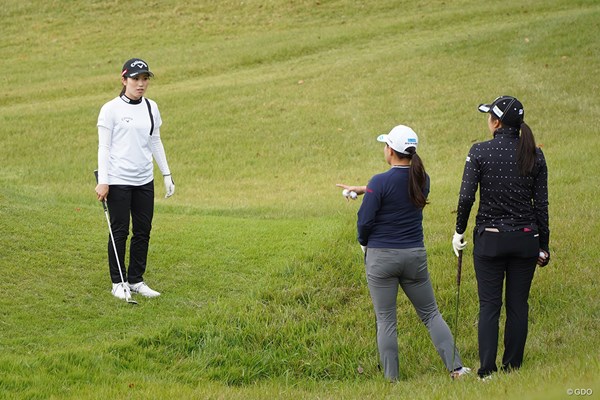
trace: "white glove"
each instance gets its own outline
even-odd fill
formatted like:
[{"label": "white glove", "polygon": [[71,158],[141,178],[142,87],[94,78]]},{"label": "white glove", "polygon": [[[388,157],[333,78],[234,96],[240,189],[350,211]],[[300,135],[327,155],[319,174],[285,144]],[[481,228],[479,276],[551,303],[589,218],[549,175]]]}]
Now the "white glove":
[{"label": "white glove", "polygon": [[464,233],[462,234],[455,232],[453,236],[452,243],[453,248],[454,252],[457,257],[459,256],[459,251],[461,251],[466,247],[467,243],[468,242],[464,242]]},{"label": "white glove", "polygon": [[348,190],[349,189],[344,189],[342,193],[343,196],[348,200],[353,199],[351,200],[356,200],[358,196],[356,192]]},{"label": "white glove", "polygon": [[367,246],[364,246],[362,245],[360,246],[363,253],[366,253],[367,249]]},{"label": "white glove", "polygon": [[174,194],[175,190],[175,185],[171,175],[170,174],[164,176],[164,182],[166,193],[165,198],[171,197]]}]

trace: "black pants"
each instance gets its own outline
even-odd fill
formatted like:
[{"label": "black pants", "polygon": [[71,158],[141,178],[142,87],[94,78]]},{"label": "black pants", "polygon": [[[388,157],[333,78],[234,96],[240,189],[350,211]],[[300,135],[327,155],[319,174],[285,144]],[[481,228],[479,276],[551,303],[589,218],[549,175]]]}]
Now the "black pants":
[{"label": "black pants", "polygon": [[[110,186],[107,201],[113,234],[124,279],[131,284],[142,282],[146,266],[154,206],[154,184],[152,180],[150,183],[141,186],[115,185]],[[112,243],[109,236],[108,251],[109,269],[112,282],[117,283],[122,282]],[[125,268],[125,262],[126,244],[129,231],[130,217],[132,224],[132,236],[130,244],[130,253],[129,268]]]},{"label": "black pants", "polygon": [[537,256],[539,249],[539,240],[536,231],[495,232],[474,232],[474,264],[478,288],[479,308],[478,338],[480,363],[479,376],[483,377],[497,371],[496,360],[498,345],[499,318],[502,306],[503,281],[506,280],[505,296],[506,306],[506,321],[504,333],[504,352],[502,360],[503,370],[518,369],[522,364],[526,339],[528,332],[528,297],[536,266]]}]

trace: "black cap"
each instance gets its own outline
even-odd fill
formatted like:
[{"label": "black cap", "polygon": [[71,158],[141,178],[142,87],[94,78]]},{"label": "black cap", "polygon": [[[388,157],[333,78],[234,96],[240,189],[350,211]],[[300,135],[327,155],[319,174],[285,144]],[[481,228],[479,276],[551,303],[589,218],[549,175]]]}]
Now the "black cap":
[{"label": "black cap", "polygon": [[524,111],[522,103],[514,97],[510,96],[500,96],[494,100],[491,104],[480,104],[478,108],[480,112],[493,114],[498,119],[505,125],[519,128],[524,119]]},{"label": "black cap", "polygon": [[148,64],[143,60],[138,58],[134,58],[125,62],[122,69],[122,74],[121,72],[122,77],[134,77],[138,75],[143,73],[147,73],[151,77],[155,76],[150,72]]}]

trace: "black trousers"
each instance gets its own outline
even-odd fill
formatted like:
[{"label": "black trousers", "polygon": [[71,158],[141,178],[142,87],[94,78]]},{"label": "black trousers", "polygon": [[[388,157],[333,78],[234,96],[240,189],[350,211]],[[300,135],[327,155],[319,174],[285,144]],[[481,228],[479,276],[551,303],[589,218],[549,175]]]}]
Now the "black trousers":
[{"label": "black trousers", "polygon": [[502,359],[502,368],[506,370],[517,369],[521,366],[528,332],[529,293],[535,270],[539,245],[539,240],[536,231],[494,232],[483,231],[479,233],[476,229],[474,236],[474,264],[478,288],[479,308],[478,336],[480,365],[478,375],[483,377],[497,371],[496,362],[499,331],[499,319],[502,306],[503,287],[505,282],[506,321],[504,332],[504,353]]},{"label": "black trousers", "polygon": [[[141,186],[117,185],[110,185],[107,201],[112,230],[124,279],[131,284],[142,282],[146,268],[147,258],[154,207],[154,181]],[[121,279],[112,243],[109,236],[108,249],[108,255],[110,276],[113,283],[120,283]],[[129,269],[125,267],[125,257],[127,240],[131,218],[132,234],[130,245]]]}]

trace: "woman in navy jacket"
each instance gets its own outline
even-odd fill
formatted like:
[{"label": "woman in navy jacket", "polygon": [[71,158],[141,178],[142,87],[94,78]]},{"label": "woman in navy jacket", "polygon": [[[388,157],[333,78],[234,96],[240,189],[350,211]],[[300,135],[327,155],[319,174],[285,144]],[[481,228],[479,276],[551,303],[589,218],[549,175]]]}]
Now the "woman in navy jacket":
[{"label": "woman in navy jacket", "polygon": [[454,379],[470,371],[464,367],[456,349],[452,335],[438,308],[429,275],[422,228],[423,209],[427,203],[430,182],[420,157],[417,153],[418,138],[415,132],[407,126],[398,125],[388,135],[380,135],[377,140],[385,143],[384,152],[385,160],[392,167],[387,171],[372,177],[367,186],[350,186],[339,184],[337,185],[365,196],[358,212],[357,230],[359,243],[366,252],[365,261],[368,284],[377,320],[377,340],[381,364],[386,378],[395,382],[399,377],[399,365],[397,331],[397,294],[400,286],[413,305],[419,317],[427,328],[438,353]]}]

